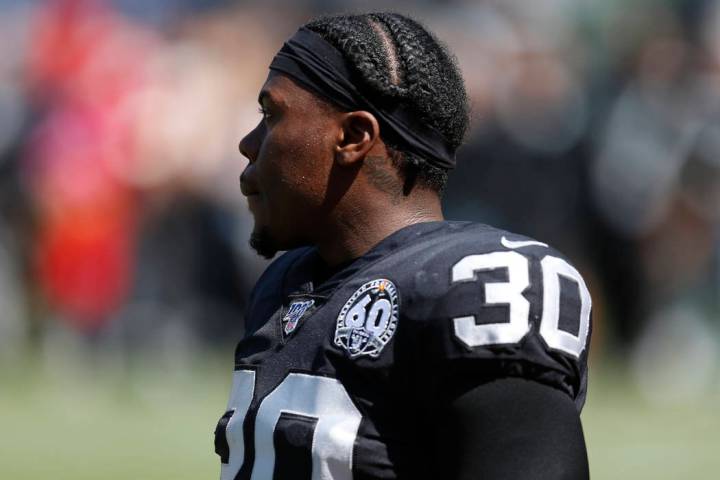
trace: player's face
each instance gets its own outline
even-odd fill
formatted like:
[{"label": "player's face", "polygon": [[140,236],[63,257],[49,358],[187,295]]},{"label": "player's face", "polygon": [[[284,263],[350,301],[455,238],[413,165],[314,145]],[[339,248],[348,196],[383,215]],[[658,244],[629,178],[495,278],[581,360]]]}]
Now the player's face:
[{"label": "player's face", "polygon": [[310,93],[299,87],[286,76],[271,71],[260,93],[259,101],[263,116],[258,125],[240,141],[240,152],[250,160],[241,177],[241,191],[247,196],[249,208],[255,221],[251,244],[261,255],[271,257],[279,250],[285,250],[312,243],[313,234],[322,228],[322,223],[328,212],[324,201],[326,188],[333,160],[338,120],[331,110]]}]

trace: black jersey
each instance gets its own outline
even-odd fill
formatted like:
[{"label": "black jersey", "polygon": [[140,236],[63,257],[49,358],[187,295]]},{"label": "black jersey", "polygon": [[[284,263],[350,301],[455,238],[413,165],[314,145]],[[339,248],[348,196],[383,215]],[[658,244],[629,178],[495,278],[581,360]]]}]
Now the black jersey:
[{"label": "black jersey", "polygon": [[422,478],[434,426],[432,414],[469,388],[503,377],[521,377],[549,385],[570,395],[580,411],[585,400],[591,300],[583,278],[563,256],[545,244],[484,225],[462,222],[431,222],[409,226],[387,237],[362,257],[327,274],[315,249],[305,248],[288,252],[271,264],[256,285],[249,304],[246,336],[237,346],[232,390],[227,410],[216,427],[215,448],[221,459],[221,479],[363,479]]}]

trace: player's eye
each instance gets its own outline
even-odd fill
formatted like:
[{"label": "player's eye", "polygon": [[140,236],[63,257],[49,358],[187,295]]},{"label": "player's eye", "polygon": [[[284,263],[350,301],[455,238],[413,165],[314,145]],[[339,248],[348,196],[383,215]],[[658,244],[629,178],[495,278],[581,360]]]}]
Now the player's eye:
[{"label": "player's eye", "polygon": [[262,106],[261,105],[258,109],[258,111],[263,117],[263,118],[267,120],[270,116],[269,112]]}]

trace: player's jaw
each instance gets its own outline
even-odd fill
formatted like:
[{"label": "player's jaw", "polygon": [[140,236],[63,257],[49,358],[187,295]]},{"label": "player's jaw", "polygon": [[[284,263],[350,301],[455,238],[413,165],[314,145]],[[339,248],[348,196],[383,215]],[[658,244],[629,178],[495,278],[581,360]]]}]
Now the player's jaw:
[{"label": "player's jaw", "polygon": [[274,257],[280,249],[276,244],[267,229],[256,227],[250,237],[249,244],[257,253],[265,258],[270,259]]},{"label": "player's jaw", "polygon": [[255,189],[248,187],[247,183],[243,181],[243,177],[241,177],[241,191],[246,197],[249,211],[253,217],[254,225],[249,242],[251,247],[260,255],[269,259],[275,256],[278,250],[270,232],[268,227],[263,225],[263,209],[261,193]]},{"label": "player's jaw", "polygon": [[274,257],[279,250],[286,249],[278,239],[278,226],[274,225],[274,221],[281,217],[281,212],[273,212],[272,206],[268,204],[268,200],[263,194],[258,191],[248,191],[241,181],[241,189],[243,193],[247,197],[248,207],[254,221],[254,225],[250,240],[250,246],[260,255],[268,259]]}]

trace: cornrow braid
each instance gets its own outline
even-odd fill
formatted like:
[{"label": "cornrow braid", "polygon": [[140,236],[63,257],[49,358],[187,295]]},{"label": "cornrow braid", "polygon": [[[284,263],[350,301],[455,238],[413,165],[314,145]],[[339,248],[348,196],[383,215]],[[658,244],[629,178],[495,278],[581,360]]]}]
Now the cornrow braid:
[{"label": "cornrow braid", "polygon": [[[454,58],[443,44],[418,22],[398,13],[377,13],[322,17],[307,23],[305,27],[317,33],[341,52],[357,77],[358,87],[372,102],[401,103],[425,123],[441,133],[453,149],[457,148],[462,142],[469,123],[468,101],[463,80]],[[444,190],[447,180],[447,171],[430,165],[412,153],[403,151],[401,143],[391,136],[383,136],[385,143],[391,150],[393,163],[401,170],[405,179],[405,191],[410,190],[416,181],[440,193]]]}]

